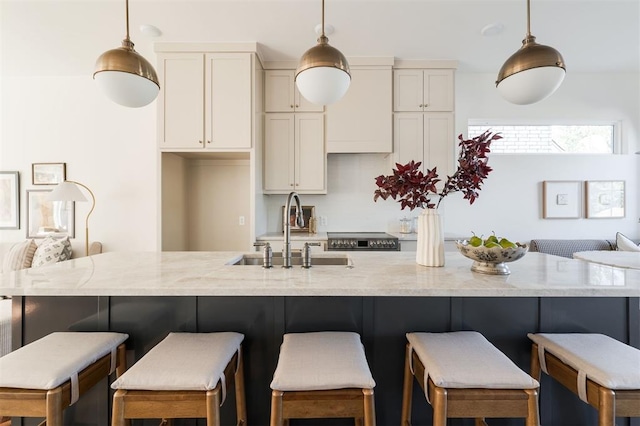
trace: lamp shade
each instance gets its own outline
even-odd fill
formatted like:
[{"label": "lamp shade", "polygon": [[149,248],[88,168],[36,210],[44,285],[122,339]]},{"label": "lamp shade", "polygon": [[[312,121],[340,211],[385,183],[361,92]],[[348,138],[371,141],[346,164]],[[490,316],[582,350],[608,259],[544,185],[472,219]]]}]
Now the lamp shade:
[{"label": "lamp shade", "polygon": [[536,43],[534,36],[529,35],[523,42],[523,46],[507,60],[499,71],[496,86],[501,96],[508,101],[515,104],[524,105],[531,104],[543,100],[555,92],[563,82],[566,72],[563,58],[559,52],[551,47]]},{"label": "lamp shade", "polygon": [[295,81],[299,92],[309,101],[315,104],[328,105],[336,102],[342,98],[348,90],[351,79],[348,62],[342,53],[337,49],[329,45],[327,37],[323,35],[318,39],[318,44],[305,52],[296,71]]},{"label": "lamp shade", "polygon": [[76,201],[83,202],[88,200],[83,194],[80,189],[75,183],[69,181],[65,181],[58,184],[48,196],[48,199],[52,201]]},{"label": "lamp shade", "polygon": [[124,39],[121,47],[110,50],[102,54],[97,60],[93,77],[107,97],[114,102],[124,106],[137,108],[147,105],[155,99],[159,92],[159,85],[157,75],[152,65],[134,50],[134,45],[130,40]]}]

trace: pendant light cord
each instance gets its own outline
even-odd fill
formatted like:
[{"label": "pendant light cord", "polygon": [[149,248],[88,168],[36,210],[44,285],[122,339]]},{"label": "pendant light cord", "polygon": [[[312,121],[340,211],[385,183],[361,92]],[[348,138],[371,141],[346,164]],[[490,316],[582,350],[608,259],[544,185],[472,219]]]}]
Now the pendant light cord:
[{"label": "pendant light cord", "polygon": [[322,37],[325,37],[325,2],[326,1],[322,0],[322,24],[321,22],[322,28]]},{"label": "pendant light cord", "polygon": [[530,37],[531,35],[530,22],[530,0],[527,0],[527,37]]},{"label": "pendant light cord", "polygon": [[126,40],[130,40],[129,29],[129,4],[128,0],[125,0],[126,12]]}]

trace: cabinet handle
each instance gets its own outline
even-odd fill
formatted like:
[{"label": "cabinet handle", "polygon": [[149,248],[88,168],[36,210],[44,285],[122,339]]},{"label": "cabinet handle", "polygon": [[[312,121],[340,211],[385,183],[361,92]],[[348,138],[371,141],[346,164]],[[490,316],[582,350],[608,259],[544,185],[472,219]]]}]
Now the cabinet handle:
[{"label": "cabinet handle", "polygon": [[293,106],[291,103],[290,108],[293,109],[294,105]]},{"label": "cabinet handle", "polygon": [[419,107],[422,108],[423,106],[423,104],[420,104]]},{"label": "cabinet handle", "polygon": [[292,187],[295,185],[292,183],[290,183],[290,186]]},{"label": "cabinet handle", "polygon": [[204,142],[201,140],[198,141],[200,145],[201,144]]},{"label": "cabinet handle", "polygon": [[211,141],[209,140],[208,139],[207,144],[211,144]]},{"label": "cabinet handle", "polygon": [[296,108],[299,108],[299,105],[295,105]]},{"label": "cabinet handle", "polygon": [[424,104],[424,106],[426,109],[429,105],[430,104]]}]

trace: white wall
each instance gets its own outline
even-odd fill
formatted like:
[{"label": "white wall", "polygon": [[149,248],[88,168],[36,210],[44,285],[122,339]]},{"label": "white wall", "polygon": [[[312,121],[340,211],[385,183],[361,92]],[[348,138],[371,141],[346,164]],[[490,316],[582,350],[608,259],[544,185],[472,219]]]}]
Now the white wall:
[{"label": "white wall", "polygon": [[[31,184],[31,164],[37,162],[64,162],[67,166],[67,179],[79,181],[91,188],[96,198],[96,207],[90,218],[90,239],[104,242],[104,250],[155,250],[157,246],[157,156],[155,132],[155,104],[139,109],[122,108],[105,99],[96,87],[90,74],[85,76],[2,76],[2,114],[0,148],[0,170],[20,172],[21,206],[21,230],[0,231],[0,241],[19,241],[26,237],[26,203],[25,190],[47,188]],[[90,208],[89,203],[76,203],[76,238],[73,242],[74,251],[82,254],[84,245],[84,220]]]}]

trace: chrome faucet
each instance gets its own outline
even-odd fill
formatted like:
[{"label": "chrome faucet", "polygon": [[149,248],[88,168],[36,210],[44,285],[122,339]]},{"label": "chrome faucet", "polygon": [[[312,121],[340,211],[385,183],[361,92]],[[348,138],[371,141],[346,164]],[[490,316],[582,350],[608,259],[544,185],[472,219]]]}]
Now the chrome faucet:
[{"label": "chrome faucet", "polygon": [[292,199],[295,199],[295,222],[300,228],[304,227],[304,218],[299,196],[296,192],[291,192],[288,196],[285,206],[283,229],[284,229],[284,241],[282,255],[283,253],[283,268],[292,268],[291,255],[291,244],[290,240],[291,224],[290,218],[291,204]]}]

